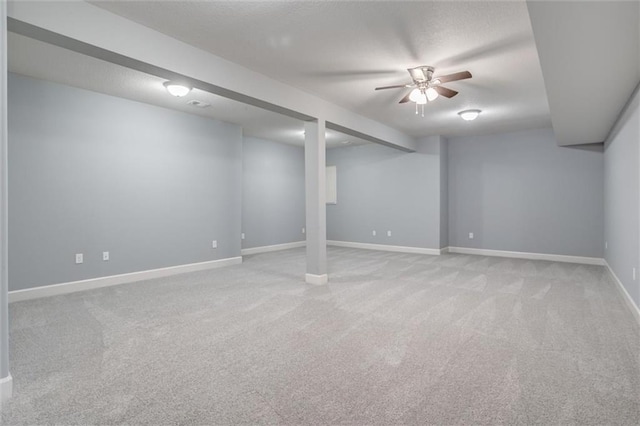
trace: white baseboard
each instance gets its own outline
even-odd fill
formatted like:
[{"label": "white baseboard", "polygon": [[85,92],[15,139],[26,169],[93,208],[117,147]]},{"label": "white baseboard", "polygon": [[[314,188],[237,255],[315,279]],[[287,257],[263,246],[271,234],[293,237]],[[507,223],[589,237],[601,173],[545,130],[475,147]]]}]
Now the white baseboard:
[{"label": "white baseboard", "polygon": [[605,265],[613,279],[627,306],[628,307],[638,323],[640,324],[640,309],[635,303],[626,289],[606,260],[605,261]]},{"label": "white baseboard", "polygon": [[305,279],[306,283],[316,285],[322,285],[327,284],[328,280],[328,275],[326,274],[319,275],[311,274],[307,273],[306,275],[305,273]]},{"label": "white baseboard", "polygon": [[457,247],[448,247],[448,252],[453,253],[479,255],[501,257],[536,260],[544,260],[560,262],[585,264],[594,265],[605,265],[604,259],[600,258],[573,256],[549,254],[506,251],[473,248]]},{"label": "white baseboard", "polygon": [[281,244],[265,246],[243,249],[241,251],[241,255],[250,255],[262,253],[271,252],[282,250],[297,248],[306,246],[306,241],[300,241],[296,242],[286,243]]},{"label": "white baseboard", "polygon": [[9,302],[15,302],[70,293],[80,291],[130,283],[145,280],[175,275],[184,273],[217,268],[234,265],[242,263],[242,257],[231,258],[188,264],[156,269],[116,275],[58,284],[35,287],[21,290],[9,291]]},{"label": "white baseboard", "polygon": [[0,379],[0,404],[6,401],[12,397],[13,391],[13,380],[11,375],[9,374],[7,377]]},{"label": "white baseboard", "polygon": [[331,246],[362,249],[396,252],[418,254],[439,255],[447,251],[445,249],[437,249],[414,247],[389,245],[366,243],[351,242],[332,240],[328,240],[326,245]]}]

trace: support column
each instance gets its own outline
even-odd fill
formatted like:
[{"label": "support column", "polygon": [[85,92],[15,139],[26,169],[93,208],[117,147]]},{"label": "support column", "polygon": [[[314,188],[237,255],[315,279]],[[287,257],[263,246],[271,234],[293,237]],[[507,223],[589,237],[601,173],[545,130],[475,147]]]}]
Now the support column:
[{"label": "support column", "polygon": [[0,403],[11,397],[12,393],[12,380],[9,370],[9,361],[8,342],[9,338],[8,315],[8,270],[7,257],[8,239],[7,212],[8,208],[7,197],[7,70],[7,4],[6,0],[0,0],[0,243],[0,375]]},{"label": "support column", "polygon": [[325,120],[319,119],[312,122],[305,122],[305,186],[306,208],[306,259],[307,263],[305,281],[310,284],[324,284],[328,283],[326,252],[326,157]]}]

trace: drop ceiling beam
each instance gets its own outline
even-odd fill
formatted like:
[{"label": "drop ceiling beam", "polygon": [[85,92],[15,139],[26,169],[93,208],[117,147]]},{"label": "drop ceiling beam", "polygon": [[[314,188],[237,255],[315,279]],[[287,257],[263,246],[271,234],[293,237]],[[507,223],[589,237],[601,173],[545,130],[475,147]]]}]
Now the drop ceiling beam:
[{"label": "drop ceiling beam", "polygon": [[392,144],[384,140],[380,139],[374,137],[340,125],[336,123],[326,122],[326,128],[340,132],[344,134],[369,141],[375,143],[387,146],[398,149],[402,151],[409,152],[414,152],[416,149],[409,149],[409,148]]},{"label": "drop ceiling beam", "polygon": [[537,1],[528,0],[527,4],[547,94],[553,129],[559,145],[563,146],[601,143],[606,139],[627,100],[640,80],[640,7],[638,1]]},{"label": "drop ceiling beam", "polygon": [[92,45],[12,18],[8,18],[8,31],[21,35],[79,53],[88,56],[161,78],[179,81],[198,89],[247,104],[285,115],[293,118],[305,121],[313,120],[313,117],[237,92],[163,68]]},{"label": "drop ceiling beam", "polygon": [[406,151],[415,151],[416,139],[399,131],[303,91],[236,64],[84,2],[10,2],[9,6],[10,30],[36,39],[167,79],[187,79],[194,87],[245,103],[306,121],[320,118],[357,133],[364,139]]}]

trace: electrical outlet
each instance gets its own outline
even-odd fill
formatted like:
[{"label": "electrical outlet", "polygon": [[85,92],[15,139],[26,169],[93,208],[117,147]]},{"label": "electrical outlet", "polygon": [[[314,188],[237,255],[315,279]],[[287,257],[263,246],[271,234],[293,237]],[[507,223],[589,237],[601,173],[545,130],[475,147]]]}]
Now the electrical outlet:
[{"label": "electrical outlet", "polygon": [[608,242],[605,241],[605,250],[608,249]]},{"label": "electrical outlet", "polygon": [[109,261],[110,257],[109,253],[108,251],[104,251],[102,255],[103,262],[104,261]]},{"label": "electrical outlet", "polygon": [[636,269],[635,267],[632,269],[632,273],[633,281],[637,280],[636,279]]},{"label": "electrical outlet", "polygon": [[212,243],[212,248],[215,249],[218,247],[217,240],[213,240]]},{"label": "electrical outlet", "polygon": [[387,232],[387,236],[390,237],[391,237],[391,232],[389,229]]},{"label": "electrical outlet", "polygon": [[241,233],[241,239],[244,240],[245,238],[245,233]]},{"label": "electrical outlet", "polygon": [[82,264],[83,262],[83,254],[81,253],[79,253],[75,255],[75,263],[78,264]]},{"label": "electrical outlet", "polygon": [[376,236],[376,230],[373,230],[372,233],[373,236]]},{"label": "electrical outlet", "polygon": [[474,234],[475,233],[471,232],[469,234],[469,239],[474,239]]},{"label": "electrical outlet", "polygon": [[302,230],[302,234],[305,234],[306,232],[306,230],[303,226]]}]

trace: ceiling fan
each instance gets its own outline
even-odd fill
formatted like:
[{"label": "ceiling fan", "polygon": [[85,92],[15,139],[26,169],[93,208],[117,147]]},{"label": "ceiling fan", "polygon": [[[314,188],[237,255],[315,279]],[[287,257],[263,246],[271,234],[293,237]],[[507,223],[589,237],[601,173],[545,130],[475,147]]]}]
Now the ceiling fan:
[{"label": "ceiling fan", "polygon": [[472,74],[468,71],[464,71],[434,78],[434,74],[435,68],[431,66],[420,66],[407,69],[412,79],[412,83],[400,85],[378,87],[374,90],[380,90],[400,88],[409,88],[414,87],[414,89],[404,96],[399,102],[400,104],[412,101],[416,103],[416,115],[418,111],[417,105],[422,105],[422,116],[424,116],[424,105],[428,102],[435,100],[440,95],[451,98],[458,94],[457,91],[441,86],[442,83],[446,83],[471,78]]}]

